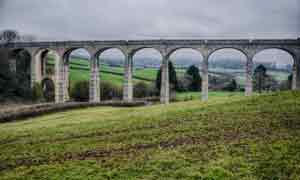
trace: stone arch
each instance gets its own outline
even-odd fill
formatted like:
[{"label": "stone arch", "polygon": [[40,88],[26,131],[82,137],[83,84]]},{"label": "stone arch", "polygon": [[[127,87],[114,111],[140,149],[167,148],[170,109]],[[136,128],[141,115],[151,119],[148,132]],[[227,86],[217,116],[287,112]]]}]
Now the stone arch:
[{"label": "stone arch", "polygon": [[124,56],[125,57],[126,57],[126,53],[125,50],[119,47],[106,47],[99,49],[95,54],[95,56],[96,58],[101,56],[101,54],[106,52],[107,51],[115,49],[121,51]]},{"label": "stone arch", "polygon": [[194,51],[197,51],[203,58],[203,55],[201,51],[200,52],[199,48],[196,48],[192,46],[179,46],[181,47],[172,48],[172,49],[168,51],[167,56],[169,59],[172,55],[172,54],[176,53],[176,52],[181,50],[190,49]]},{"label": "stone arch", "polygon": [[[275,90],[286,89],[296,89],[296,83],[298,76],[296,68],[297,64],[296,54],[292,51],[288,49],[280,47],[267,47],[263,48],[259,48],[254,55],[252,60],[254,65],[253,64],[252,72],[254,72],[258,65],[263,65],[266,67],[267,71],[268,79],[271,79],[272,81],[268,81],[268,84],[273,81],[273,85],[266,85],[267,90],[271,90],[271,91]],[[279,57],[288,59],[288,62],[279,61],[278,57],[281,58]],[[255,89],[258,90],[256,86],[257,86],[257,83],[255,83],[255,79],[253,79]],[[263,57],[264,58],[268,61],[261,61]],[[267,57],[271,55],[272,55],[273,53],[273,57]],[[266,56],[266,58],[264,57],[262,56]]]},{"label": "stone arch", "polygon": [[[92,57],[93,55],[84,47],[73,47],[66,50],[63,55],[63,59],[65,87],[65,94],[66,100],[69,100],[71,95],[71,91],[77,82],[82,81],[89,81],[91,80],[90,76],[91,72],[91,63]],[[79,53],[78,54],[78,58],[74,59],[70,56],[75,52]],[[77,76],[78,72],[80,72],[81,76]]]},{"label": "stone arch", "polygon": [[[32,67],[34,67],[34,69],[32,72],[34,79],[31,81],[41,83],[44,78],[49,78],[53,80],[55,85],[55,93],[54,91],[55,97],[55,102],[63,102],[64,100],[64,95],[63,91],[64,85],[61,84],[61,80],[63,76],[62,66],[63,62],[61,57],[59,53],[54,49],[50,48],[40,48],[33,52],[34,56]],[[42,61],[42,58],[48,58],[46,57],[50,54],[54,55],[53,56],[53,62],[49,62],[51,63],[53,67],[49,67],[51,68],[50,72],[52,73],[43,76],[43,73],[41,72],[42,68],[40,68],[46,64],[42,64],[46,61]],[[45,69],[48,67],[46,66],[47,67],[43,69]]]},{"label": "stone arch", "polygon": [[[129,57],[131,60],[132,73],[135,80],[134,79],[133,93],[133,97],[138,98],[143,98],[151,96],[155,96],[159,94],[157,93],[156,95],[155,90],[158,85],[156,82],[159,71],[162,65],[163,61],[164,58],[162,53],[159,49],[151,47],[141,47],[139,48],[134,50]],[[149,93],[145,91],[149,90]],[[144,91],[141,89],[145,89]]]},{"label": "stone arch", "polygon": [[225,46],[227,47],[222,47],[216,48],[212,50],[208,53],[208,60],[210,56],[216,52],[224,49],[232,49],[238,51],[243,54],[246,56],[244,57],[248,57],[248,55],[246,51],[242,48],[232,47],[234,46],[227,46],[229,47]]},{"label": "stone arch", "polygon": [[85,47],[73,47],[75,48],[70,48],[66,50],[63,56],[63,59],[65,63],[69,63],[68,62],[66,62],[70,60],[70,56],[73,52],[78,50],[82,50],[87,51],[85,52],[89,55],[89,59],[91,59],[93,55],[91,54],[90,53]]},{"label": "stone arch", "polygon": [[152,49],[160,53],[160,54],[163,59],[163,54],[162,50],[156,47],[148,46],[143,46],[141,47],[136,48],[132,49],[129,53],[129,56],[134,57],[137,52],[138,54],[138,52],[143,50],[146,49]]},{"label": "stone arch", "polygon": [[[196,96],[197,98],[200,97],[200,93],[202,84],[201,83],[201,73],[203,60],[203,56],[199,49],[192,47],[179,47],[172,49],[168,54],[168,59],[172,62],[175,69],[177,78],[177,82],[176,91],[189,92],[194,92],[192,93],[188,93],[186,96],[186,93],[181,94],[180,96],[185,99],[186,98],[190,98]],[[175,91],[174,90],[170,95],[172,99],[176,98],[175,94],[174,93]],[[194,73],[198,70],[198,75],[197,77]],[[187,76],[188,72],[194,74]]]},{"label": "stone arch", "polygon": [[268,50],[272,49],[275,50],[283,51],[287,53],[292,57],[294,62],[293,62],[294,64],[297,60],[296,55],[296,53],[295,53],[291,50],[287,48],[279,47],[277,47],[273,46],[275,47],[270,46],[270,47],[259,48],[258,51],[257,49],[253,57],[262,52]]},{"label": "stone arch", "polygon": [[[126,54],[123,49],[116,47],[104,47],[106,48],[102,48],[95,53],[94,58],[97,62],[98,66],[102,63],[101,60],[101,56],[105,56],[107,52],[108,53],[111,53],[111,51],[116,51],[113,53],[116,53],[122,56],[122,60],[126,61],[125,60],[126,58]],[[123,63],[122,61],[123,64],[121,64],[119,65],[124,65],[124,61]],[[100,67],[101,69],[101,66]]]},{"label": "stone arch", "polygon": [[99,83],[101,88],[100,93],[101,100],[110,100],[115,99],[119,100],[122,99],[123,93],[122,89],[124,81],[124,65],[126,60],[126,56],[125,52],[121,48],[113,47],[105,47],[107,48],[102,48],[95,53],[95,57],[94,59],[98,62],[96,62],[99,69],[99,76],[100,74]]},{"label": "stone arch", "polygon": [[[52,75],[53,77],[51,78],[55,79],[54,76],[56,73],[55,65],[58,63],[59,63],[60,59],[59,55],[54,49],[48,48],[40,48],[33,52],[34,59],[33,57],[35,72],[35,81],[38,82],[42,82],[43,78],[48,77]],[[47,73],[48,60],[47,58],[49,54],[51,54],[55,57],[51,60],[55,61],[50,63],[54,66],[53,67],[52,70],[48,70],[52,72]],[[49,74],[51,75],[48,75]]]},{"label": "stone arch", "polygon": [[[215,90],[224,90],[229,91],[244,90],[247,76],[247,63],[248,57],[247,52],[239,48],[231,47],[221,47],[223,48],[218,48],[211,51],[208,56],[208,70],[210,74],[209,79],[210,84],[209,88]],[[228,61],[230,56],[230,64]]]},{"label": "stone arch", "polygon": [[[202,52],[197,49],[198,48],[190,47],[177,47],[179,48],[175,48],[170,51],[167,55],[168,59],[172,60],[171,57],[175,55],[177,55],[177,53],[181,53],[181,51],[187,51],[185,52],[183,52],[187,54],[190,53],[198,54],[196,55],[201,57],[202,58],[198,61],[203,61],[203,57]],[[186,52],[188,51],[190,51],[190,52]]]}]

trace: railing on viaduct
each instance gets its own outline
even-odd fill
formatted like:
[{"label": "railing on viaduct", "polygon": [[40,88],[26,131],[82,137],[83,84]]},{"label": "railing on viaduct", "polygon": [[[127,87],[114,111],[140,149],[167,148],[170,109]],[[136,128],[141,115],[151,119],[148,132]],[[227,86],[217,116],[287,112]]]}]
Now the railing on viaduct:
[{"label": "railing on viaduct", "polygon": [[208,100],[208,60],[210,55],[214,52],[220,49],[229,48],[235,49],[241,52],[247,57],[246,69],[245,95],[248,96],[252,94],[253,90],[252,80],[253,62],[253,57],[262,50],[275,48],[283,50],[289,53],[294,58],[293,71],[292,89],[300,89],[300,40],[286,39],[274,40],[266,40],[149,40],[127,41],[69,41],[47,42],[19,42],[4,44],[0,44],[0,48],[5,48],[13,51],[21,49],[28,51],[31,56],[31,79],[32,83],[42,81],[42,60],[44,52],[50,50],[55,52],[55,101],[59,104],[68,100],[68,82],[69,66],[68,59],[71,52],[76,49],[83,48],[90,54],[91,75],[90,76],[90,102],[100,102],[100,96],[99,58],[100,54],[109,49],[116,48],[120,50],[125,55],[125,62],[124,66],[125,70],[124,76],[123,97],[124,101],[133,101],[133,84],[132,79],[133,75],[133,57],[136,52],[145,48],[151,48],[155,49],[161,54],[163,61],[162,60],[161,86],[160,99],[162,103],[169,103],[169,84],[168,63],[170,55],[180,48],[190,48],[195,50],[202,54],[203,58],[202,71],[202,100]]}]

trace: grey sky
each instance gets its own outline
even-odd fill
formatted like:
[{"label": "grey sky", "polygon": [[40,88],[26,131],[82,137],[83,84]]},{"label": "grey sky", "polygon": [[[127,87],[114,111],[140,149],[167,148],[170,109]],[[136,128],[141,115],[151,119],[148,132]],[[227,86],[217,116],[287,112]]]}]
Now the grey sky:
[{"label": "grey sky", "polygon": [[[40,40],[82,40],[139,39],[182,38],[195,38],[199,39],[204,38],[296,38],[300,36],[300,0],[190,0],[0,0],[0,31],[4,29],[15,29],[22,34],[31,34],[36,36]],[[287,53],[282,53],[278,52],[258,56],[263,60],[288,58]],[[198,53],[188,52],[181,52],[174,56],[178,57],[189,56],[195,58],[199,58]],[[225,51],[220,55],[233,56],[243,58],[240,54]],[[143,56],[158,56],[155,52],[145,51]],[[117,52],[107,53],[107,54],[118,56],[121,56]]]},{"label": "grey sky", "polygon": [[65,40],[112,39],[147,39],[170,38],[283,38],[295,38],[300,35],[300,0],[226,0],[226,1],[214,0],[109,0],[0,0],[0,29],[16,29],[22,34],[32,34],[36,35],[41,39]]}]

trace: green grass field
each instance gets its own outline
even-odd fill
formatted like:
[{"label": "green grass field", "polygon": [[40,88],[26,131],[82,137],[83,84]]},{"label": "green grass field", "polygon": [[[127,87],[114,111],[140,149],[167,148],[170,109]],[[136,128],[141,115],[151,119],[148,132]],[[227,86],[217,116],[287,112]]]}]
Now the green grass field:
[{"label": "green grass field", "polygon": [[47,179],[51,180],[78,179],[148,179],[231,179],[236,180],[251,179],[287,179],[298,180],[300,175],[300,92],[282,92],[280,93],[251,97],[231,96],[223,96],[212,98],[207,102],[193,101],[175,103],[167,106],[162,105],[134,108],[125,108],[99,107],[57,113],[12,123],[0,124],[0,180]]},{"label": "green grass field", "polygon": [[[209,91],[209,98],[214,97],[212,98],[227,97],[240,97],[244,96],[244,92],[234,92],[216,91]],[[196,100],[201,98],[201,92],[188,92],[178,93],[177,91],[176,96],[176,100],[180,101],[189,100]]]}]

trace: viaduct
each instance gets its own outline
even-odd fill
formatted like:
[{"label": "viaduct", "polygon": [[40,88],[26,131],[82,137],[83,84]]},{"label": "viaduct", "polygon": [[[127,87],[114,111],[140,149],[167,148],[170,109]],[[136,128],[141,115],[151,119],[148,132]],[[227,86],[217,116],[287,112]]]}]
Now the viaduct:
[{"label": "viaduct", "polygon": [[[125,67],[123,91],[123,100],[129,102],[133,100],[133,84],[132,79],[133,75],[133,57],[136,52],[144,48],[152,48],[158,51],[162,57],[162,76],[160,98],[161,103],[169,104],[169,82],[168,63],[170,55],[177,50],[183,48],[190,48],[195,50],[202,54],[203,58],[202,69],[202,100],[208,100],[208,60],[210,55],[214,52],[221,49],[228,48],[236,49],[244,54],[247,57],[246,68],[245,96],[250,96],[253,91],[252,77],[253,67],[253,57],[258,53],[266,49],[280,49],[289,53],[294,58],[293,69],[292,90],[300,89],[300,38],[296,39],[270,39],[266,40],[260,39],[250,40],[246,39],[240,40],[148,40],[126,41],[69,41],[47,42],[17,42],[4,44],[0,44],[0,48],[8,49],[11,51],[25,50],[31,55],[31,83],[41,82],[43,77],[42,71],[43,67],[42,59],[44,53],[50,50],[55,52],[55,103],[62,103],[68,101],[68,83],[69,65],[68,58],[72,51],[76,49],[83,48],[89,52],[91,58],[90,61],[91,72],[90,77],[90,102],[100,102],[100,92],[99,59],[100,54],[109,49],[116,48],[120,50],[125,55]],[[11,56],[10,59],[16,58]]]}]

